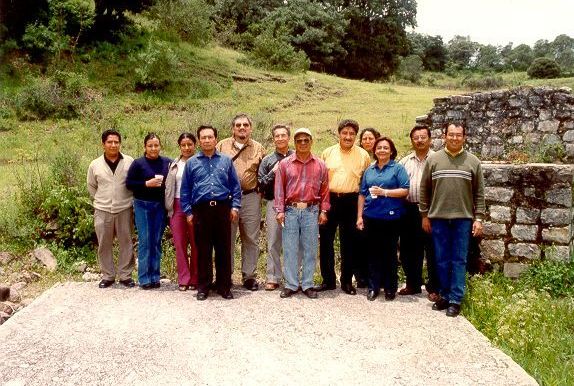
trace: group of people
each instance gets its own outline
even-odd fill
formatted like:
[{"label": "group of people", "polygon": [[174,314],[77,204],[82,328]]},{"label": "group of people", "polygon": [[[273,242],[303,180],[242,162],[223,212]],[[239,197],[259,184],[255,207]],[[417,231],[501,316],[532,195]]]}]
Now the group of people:
[{"label": "group of people", "polygon": [[[241,271],[243,288],[254,291],[259,289],[256,273],[259,250],[262,199],[266,208],[267,256],[265,290],[276,290],[283,284],[279,297],[288,298],[300,291],[310,298],[318,298],[317,292],[337,289],[334,243],[338,229],[341,261],[339,282],[341,291],[355,296],[358,288],[368,288],[367,299],[373,302],[383,289],[385,300],[393,300],[397,295],[419,294],[423,283],[423,260],[426,255],[428,275],[425,286],[434,309],[443,310],[450,316],[458,316],[465,289],[466,259],[470,237],[480,235],[485,208],[483,179],[480,161],[464,149],[465,127],[458,123],[447,124],[444,131],[445,149],[435,152],[431,148],[431,133],[427,127],[414,127],[410,133],[413,152],[396,163],[397,150],[392,139],[371,128],[360,130],[357,121],[346,119],[338,124],[338,143],[325,149],[319,156],[312,153],[313,133],[307,128],[298,128],[293,133],[294,150],[290,148],[291,128],[283,124],[274,125],[271,132],[275,150],[266,156],[264,146],[251,138],[254,123],[247,114],[238,114],[231,122],[232,136],[219,141],[217,128],[209,125],[199,126],[196,137],[190,133],[182,133],[178,140],[180,156],[173,160],[160,155],[161,140],[152,132],[144,138],[144,156],[135,160],[121,152],[121,134],[113,129],[102,133],[103,155],[90,163],[87,177],[88,189],[93,200],[95,228],[98,241],[98,255],[102,274],[101,289],[111,286],[117,280],[112,251],[114,236],[118,239],[120,252],[117,267],[119,282],[128,287],[136,286],[131,276],[134,264],[132,249],[132,205],[138,234],[138,285],[143,289],[158,288],[160,284],[161,241],[168,218],[175,245],[179,290],[197,289],[197,300],[205,300],[213,290],[226,299],[231,299],[234,247],[238,231],[241,242]],[[406,278],[406,286],[398,291],[398,245]],[[313,280],[318,250],[322,283],[316,287]],[[197,141],[201,149],[195,153]]]}]

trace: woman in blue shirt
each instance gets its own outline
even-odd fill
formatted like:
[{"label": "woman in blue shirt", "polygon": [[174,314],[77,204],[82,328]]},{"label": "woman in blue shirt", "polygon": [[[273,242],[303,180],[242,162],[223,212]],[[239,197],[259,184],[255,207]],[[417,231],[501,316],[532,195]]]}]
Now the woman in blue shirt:
[{"label": "woman in blue shirt", "polygon": [[376,299],[382,286],[385,292],[385,299],[390,301],[395,298],[398,285],[398,273],[397,246],[399,234],[399,220],[404,211],[404,200],[409,190],[409,177],[404,167],[395,161],[397,150],[392,140],[387,137],[379,137],[374,144],[374,153],[375,163],[367,168],[362,178],[358,203],[357,228],[366,233],[367,242],[370,247],[368,254],[369,278],[367,299],[372,301]]},{"label": "woman in blue shirt", "polygon": [[161,240],[166,224],[166,211],[164,206],[165,184],[165,179],[171,159],[160,156],[161,145],[159,137],[154,133],[149,133],[144,139],[144,156],[135,160],[129,168],[126,179],[126,187],[134,192],[134,200],[135,221],[138,234],[138,278],[139,286],[144,290],[160,287],[160,264],[162,252],[161,247]]}]

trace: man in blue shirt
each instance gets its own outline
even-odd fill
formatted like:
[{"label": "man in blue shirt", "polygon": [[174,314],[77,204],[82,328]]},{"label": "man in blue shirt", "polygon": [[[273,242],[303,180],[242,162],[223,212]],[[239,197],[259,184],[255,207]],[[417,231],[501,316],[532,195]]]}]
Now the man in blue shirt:
[{"label": "man in blue shirt", "polygon": [[187,221],[194,226],[196,243],[198,254],[198,287],[197,300],[203,300],[207,298],[212,278],[212,249],[215,250],[216,284],[218,293],[225,299],[234,299],[231,290],[231,222],[237,222],[239,209],[241,205],[241,188],[237,174],[230,158],[216,151],[215,146],[217,142],[217,129],[207,125],[201,125],[197,131],[197,137],[200,143],[201,151],[187,161],[182,178],[181,194],[180,198],[182,207],[187,216]]}]

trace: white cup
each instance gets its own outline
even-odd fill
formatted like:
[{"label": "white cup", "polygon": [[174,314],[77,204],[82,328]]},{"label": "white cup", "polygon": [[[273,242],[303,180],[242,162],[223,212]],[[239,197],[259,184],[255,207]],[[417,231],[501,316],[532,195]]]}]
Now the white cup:
[{"label": "white cup", "polygon": [[161,182],[163,182],[164,176],[160,174],[156,174],[155,177],[156,179],[160,179]]},{"label": "white cup", "polygon": [[374,187],[370,187],[369,190],[370,194],[372,199],[376,199],[377,197],[376,193],[375,195],[373,191],[374,191]]}]

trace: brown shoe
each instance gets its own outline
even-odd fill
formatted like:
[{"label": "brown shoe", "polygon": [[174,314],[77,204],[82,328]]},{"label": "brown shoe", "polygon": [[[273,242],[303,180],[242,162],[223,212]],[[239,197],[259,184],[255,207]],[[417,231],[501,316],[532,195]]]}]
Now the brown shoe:
[{"label": "brown shoe", "polygon": [[438,301],[440,299],[440,295],[438,293],[432,292],[427,294],[427,299],[430,301],[434,303]]},{"label": "brown shoe", "polygon": [[405,287],[398,291],[399,296],[400,295],[411,295],[420,294],[422,291],[419,287],[417,291],[417,289],[408,287]]},{"label": "brown shoe", "polygon": [[278,288],[279,286],[279,284],[277,283],[267,282],[265,285],[265,290],[268,291],[272,291]]}]

